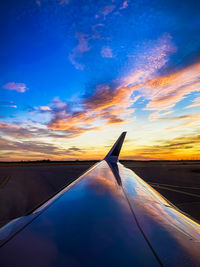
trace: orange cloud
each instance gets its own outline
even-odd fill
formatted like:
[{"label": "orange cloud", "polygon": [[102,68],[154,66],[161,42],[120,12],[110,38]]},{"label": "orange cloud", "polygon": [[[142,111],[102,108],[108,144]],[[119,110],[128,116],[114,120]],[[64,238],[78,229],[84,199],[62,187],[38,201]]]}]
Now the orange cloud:
[{"label": "orange cloud", "polygon": [[[76,158],[80,156],[78,155],[84,154],[84,149],[81,149],[77,147],[73,146],[66,149],[60,148],[53,144],[45,142],[37,141],[31,141],[23,140],[23,142],[17,140],[13,141],[3,138],[0,137],[0,146],[1,152],[0,159],[5,161],[12,160],[37,160],[46,158],[47,159],[66,159],[66,157],[71,158]],[[26,158],[24,158],[24,155],[26,155]]]},{"label": "orange cloud", "polygon": [[98,127],[91,124],[94,120],[91,115],[84,111],[76,112],[71,111],[67,104],[58,99],[54,99],[52,102],[52,106],[51,111],[53,116],[51,120],[48,124],[48,128],[52,130],[64,131],[69,133],[66,137],[71,138],[69,137],[74,137],[78,136],[87,131],[93,130],[97,130],[99,128]]},{"label": "orange cloud", "polygon": [[130,99],[132,92],[129,88],[123,87],[119,87],[114,89],[114,90],[110,88],[111,87],[107,85],[103,85],[101,86],[97,86],[97,91],[91,96],[86,99],[83,103],[83,104],[85,108],[89,112],[93,112],[95,117],[99,119],[100,120],[107,120],[107,124],[127,122],[130,118],[129,118],[132,113],[134,112],[134,108],[130,108],[132,104],[131,100]]},{"label": "orange cloud", "polygon": [[[157,40],[154,45],[149,44],[150,50],[140,56],[140,62],[137,70],[123,79],[119,79],[115,81],[115,87],[109,84],[97,85],[92,95],[84,99],[74,108],[72,104],[64,102],[58,99],[54,99],[50,105],[50,107],[46,106],[41,106],[39,111],[48,111],[52,118],[47,126],[49,130],[64,132],[67,138],[72,138],[80,135],[88,131],[97,130],[101,129],[107,125],[124,123],[134,119],[132,115],[134,111],[133,105],[140,97],[143,100],[149,100],[144,109],[156,111],[149,116],[150,120],[158,119],[172,113],[171,109],[176,103],[184,98],[189,93],[198,90],[199,86],[198,75],[200,68],[200,64],[197,63],[184,69],[171,74],[163,75],[157,75],[157,71],[168,61],[170,55],[175,49],[171,42],[171,36],[167,34]],[[88,36],[84,34],[80,33],[75,36],[78,40],[78,44],[74,51],[79,55],[90,50],[88,43]],[[189,119],[197,120],[194,117]],[[136,95],[133,98],[133,92]]]},{"label": "orange cloud", "polygon": [[97,91],[91,96],[84,100],[82,104],[82,111],[76,112],[71,111],[73,110],[68,109],[67,104],[57,99],[53,104],[52,111],[53,117],[48,126],[51,130],[62,130],[71,132],[73,137],[80,135],[85,132],[93,130],[98,130],[103,126],[98,126],[98,124],[102,125],[106,125],[122,123],[127,122],[127,117],[135,110],[131,109],[127,109],[127,106],[130,106],[131,102],[129,100],[131,93],[129,89],[121,87],[113,91],[108,85],[97,86]]},{"label": "orange cloud", "polygon": [[160,76],[150,79],[144,83],[137,85],[137,90],[141,89],[144,94],[146,98],[150,100],[145,109],[152,110],[167,110],[175,106],[177,102],[181,101],[185,97],[192,92],[199,91],[200,85],[199,77],[200,67],[200,63],[197,63],[184,69],[171,74]]},{"label": "orange cloud", "polygon": [[[122,123],[130,120],[130,116],[134,111],[132,105],[142,96],[146,98],[149,97],[147,93],[143,88],[150,79],[152,75],[168,61],[169,54],[175,51],[175,47],[171,44],[171,37],[169,34],[165,34],[156,41],[148,44],[149,50],[142,51],[138,61],[136,63],[138,66],[137,70],[123,80],[120,86],[110,87],[109,84],[99,85],[96,86],[94,94],[83,100],[81,104],[82,106],[81,112],[67,111],[65,106],[62,110],[57,110],[53,111],[53,117],[48,126],[52,129],[67,130],[73,130],[74,134],[78,129],[81,133],[90,129],[97,129],[95,124],[100,122],[107,125],[114,123]],[[79,42],[77,47],[73,50],[71,60],[72,62],[76,56],[79,56],[83,53],[87,52],[90,48],[88,45],[88,36],[79,32],[76,36]],[[101,53],[103,57],[112,57],[113,55],[110,47],[103,47]],[[105,15],[109,14],[115,7],[105,7]],[[81,69],[84,67],[75,61],[71,63],[76,65],[77,68]],[[133,98],[132,95],[134,91],[138,91],[138,95]],[[128,3],[125,1],[124,6]]]},{"label": "orange cloud", "polygon": [[[146,55],[142,54],[141,59],[145,63],[139,67],[146,67],[143,69],[139,69],[124,79],[124,81],[120,80],[114,82],[119,84],[121,81],[121,85],[117,85],[112,88],[109,84],[97,85],[93,94],[82,101],[80,109],[81,111],[77,112],[73,112],[73,109],[70,110],[66,103],[62,103],[62,108],[52,108],[53,117],[48,126],[50,129],[71,131],[75,134],[81,133],[93,129],[98,129],[99,125],[108,125],[116,123],[123,123],[131,120],[131,116],[134,111],[133,104],[141,97],[143,92],[140,88],[151,76],[156,70],[164,65],[168,59],[168,54],[175,50],[174,49],[170,42],[171,36],[167,34],[157,40],[153,47],[149,44],[151,48]],[[79,44],[76,49],[81,52],[85,52],[89,50],[88,44],[85,40],[85,35],[81,35],[80,40],[82,40],[84,44]],[[134,91],[138,91],[138,95],[134,97],[132,95]]]},{"label": "orange cloud", "polygon": [[126,152],[127,158],[137,159],[144,160],[153,160],[151,159],[160,160],[162,159],[167,160],[171,160],[192,159],[200,159],[199,153],[200,145],[200,136],[199,134],[197,135],[182,136],[169,140],[157,141],[157,144],[152,145],[135,147],[134,150],[134,156],[131,155],[133,155],[133,151],[128,151]]},{"label": "orange cloud", "polygon": [[115,106],[124,106],[126,107],[130,104],[129,99],[133,91],[128,88],[124,87],[120,87],[113,89],[111,89],[109,85],[99,85],[98,87],[97,85],[97,90],[92,96],[87,98],[84,102],[84,105],[88,108],[94,110],[98,110],[108,108]]},{"label": "orange cloud", "polygon": [[[144,110],[151,110],[156,112],[150,114],[149,119],[153,120],[166,115],[172,112],[172,108],[179,102],[185,98],[190,94],[194,92],[200,91],[200,82],[199,78],[200,68],[200,63],[196,63],[183,69],[170,74],[157,76],[156,77],[154,72],[156,67],[155,61],[149,71],[145,69],[139,69],[131,74],[125,79],[124,86],[129,89],[133,92],[136,91],[138,95],[148,102],[144,108]],[[200,98],[198,97],[193,104],[187,107],[187,108],[199,106],[200,104]],[[155,77],[151,78],[152,74]],[[152,65],[150,64],[148,67]],[[162,60],[162,53],[161,58]]]}]

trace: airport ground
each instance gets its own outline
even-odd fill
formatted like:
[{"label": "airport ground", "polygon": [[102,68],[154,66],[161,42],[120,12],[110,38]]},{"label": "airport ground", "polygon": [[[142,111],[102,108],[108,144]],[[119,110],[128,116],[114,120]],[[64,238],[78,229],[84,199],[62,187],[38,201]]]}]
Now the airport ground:
[{"label": "airport ground", "polygon": [[[87,162],[47,162],[25,163],[0,163],[0,227],[14,218],[25,215],[31,211],[76,179],[91,166],[94,162],[89,161]],[[134,161],[122,161],[122,164],[131,169],[144,180],[152,186],[166,198],[180,209],[198,221],[200,221],[200,161],[152,161],[148,162]]]}]

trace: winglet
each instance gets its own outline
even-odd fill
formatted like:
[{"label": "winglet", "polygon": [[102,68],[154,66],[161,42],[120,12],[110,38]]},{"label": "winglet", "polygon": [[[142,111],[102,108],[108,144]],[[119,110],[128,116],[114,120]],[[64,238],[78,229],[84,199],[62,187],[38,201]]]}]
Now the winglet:
[{"label": "winglet", "polygon": [[105,160],[109,162],[117,162],[124,139],[126,135],[126,132],[123,132],[113,146],[109,152],[104,159]]}]

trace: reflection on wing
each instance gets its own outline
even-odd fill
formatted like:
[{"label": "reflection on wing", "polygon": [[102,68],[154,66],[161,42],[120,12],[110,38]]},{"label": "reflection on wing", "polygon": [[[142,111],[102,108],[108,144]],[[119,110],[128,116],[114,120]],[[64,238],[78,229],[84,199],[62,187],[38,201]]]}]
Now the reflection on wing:
[{"label": "reflection on wing", "polygon": [[0,255],[2,266],[14,266],[17,261],[18,266],[65,266],[178,266],[200,266],[200,225],[184,215],[133,172],[119,163],[118,156],[126,133],[123,133],[103,161],[97,164],[78,179],[30,215],[19,218],[0,229],[0,238],[1,242]]}]

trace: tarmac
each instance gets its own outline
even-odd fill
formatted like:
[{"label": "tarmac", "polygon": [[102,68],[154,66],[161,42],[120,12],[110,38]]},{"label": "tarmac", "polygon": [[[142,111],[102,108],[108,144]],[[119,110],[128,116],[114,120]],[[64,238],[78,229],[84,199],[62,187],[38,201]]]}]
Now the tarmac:
[{"label": "tarmac", "polygon": [[[14,164],[0,164],[0,226],[2,226],[11,220],[18,217],[23,216],[29,213],[63,188],[75,180],[89,168],[94,162],[82,162],[61,163],[57,164],[53,163],[26,164],[22,163]],[[122,161],[122,164],[131,169],[144,180],[171,202],[181,210],[196,220],[200,221],[200,161],[154,162],[146,162]]]}]

